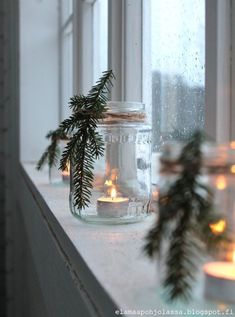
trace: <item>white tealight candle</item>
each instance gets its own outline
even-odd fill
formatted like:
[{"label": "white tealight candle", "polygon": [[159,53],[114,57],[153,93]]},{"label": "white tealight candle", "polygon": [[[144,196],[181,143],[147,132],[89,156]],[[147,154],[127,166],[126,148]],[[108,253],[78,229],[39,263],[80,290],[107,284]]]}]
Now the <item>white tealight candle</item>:
[{"label": "white tealight candle", "polygon": [[98,198],[97,203],[97,213],[102,217],[118,217],[127,215],[129,203],[129,199],[124,197],[116,197],[116,190],[113,188],[111,191],[111,196],[109,197],[102,197]]},{"label": "white tealight candle", "polygon": [[217,300],[221,300],[227,302],[235,302],[235,262],[212,262],[204,265],[205,281],[205,296],[212,299]]}]

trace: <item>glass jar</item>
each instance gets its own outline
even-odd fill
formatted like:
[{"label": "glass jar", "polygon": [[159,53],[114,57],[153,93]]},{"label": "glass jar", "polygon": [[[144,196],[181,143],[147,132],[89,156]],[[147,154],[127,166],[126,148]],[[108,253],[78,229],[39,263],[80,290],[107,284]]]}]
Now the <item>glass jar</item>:
[{"label": "glass jar", "polygon": [[70,164],[68,161],[67,168],[63,171],[59,170],[61,154],[63,153],[65,147],[66,147],[68,140],[62,139],[58,142],[57,146],[58,148],[57,155],[58,159],[55,165],[51,166],[53,167],[49,169],[49,180],[51,184],[61,186],[69,186],[70,180]]},{"label": "glass jar", "polygon": [[231,142],[229,145],[222,145],[215,147],[210,147],[205,149],[205,155],[206,159],[204,164],[205,168],[208,172],[208,179],[210,187],[213,188],[215,211],[222,213],[222,217],[218,222],[210,224],[210,228],[213,234],[217,236],[224,232],[227,232],[229,241],[224,243],[217,253],[215,254],[214,258],[209,260],[204,266],[205,282],[205,287],[204,292],[206,297],[215,300],[219,300],[225,302],[235,303],[235,142]]},{"label": "glass jar", "polygon": [[[206,297],[215,300],[219,300],[223,302],[235,302],[235,141],[228,144],[224,144],[218,145],[205,143],[202,147],[202,166],[199,177],[200,183],[208,187],[212,193],[213,201],[213,212],[221,216],[213,223],[210,223],[208,228],[213,236],[218,237],[226,233],[228,240],[223,240],[223,242],[214,254],[206,259],[206,263],[203,268],[205,280],[204,289],[204,293]],[[178,179],[182,171],[182,167],[179,163],[179,158],[183,148],[184,144],[180,143],[174,143],[164,146],[162,155],[160,160],[161,164],[160,172],[161,176],[159,185],[160,193],[166,193],[171,185]],[[205,195],[205,191],[198,188],[198,194],[202,196]]]},{"label": "glass jar", "polygon": [[99,125],[99,132],[102,136],[105,144],[105,151],[104,156],[95,162],[93,189],[89,207],[83,210],[78,210],[74,205],[73,174],[73,167],[71,163],[71,180],[70,207],[73,214],[83,220],[90,222],[96,222],[112,224],[138,222],[145,218],[149,210],[150,196],[150,177],[151,166],[150,162],[151,148],[151,131],[150,127],[146,122],[146,116],[143,103],[119,102],[109,102],[105,119]]}]

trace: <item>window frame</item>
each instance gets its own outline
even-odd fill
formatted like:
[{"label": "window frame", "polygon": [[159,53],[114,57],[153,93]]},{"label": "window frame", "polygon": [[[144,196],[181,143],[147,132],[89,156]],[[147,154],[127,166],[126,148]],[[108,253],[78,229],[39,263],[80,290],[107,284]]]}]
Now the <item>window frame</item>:
[{"label": "window frame", "polygon": [[75,72],[74,70],[73,82],[74,92],[75,94],[79,93],[86,94],[90,89],[93,83],[93,65],[94,61],[93,54],[93,5],[96,0],[79,0],[73,1],[74,21],[74,45],[73,49],[74,55],[74,61],[73,61]]},{"label": "window frame", "polygon": [[233,127],[234,123],[232,119],[235,109],[234,101],[232,97],[234,79],[231,76],[235,66],[234,59],[231,59],[231,53],[235,43],[232,37],[232,25],[231,23],[235,16],[234,7],[232,13],[232,2],[234,5],[234,0],[227,0],[223,1],[219,0],[206,0],[206,58],[205,113],[205,132],[218,142],[225,142],[231,140],[235,135]]},{"label": "window frame", "polygon": [[[68,108],[65,106],[65,102],[68,102],[68,100],[64,100],[64,92],[66,95],[66,88],[64,83],[71,81],[71,90],[73,93],[73,62],[74,58],[66,61],[64,66],[64,57],[65,51],[70,49],[69,44],[70,43],[66,43],[66,37],[70,36],[68,33],[71,32],[71,39],[73,43],[73,39],[74,41],[73,34],[73,8],[71,12],[64,12],[66,9],[69,11],[69,2],[65,2],[68,7],[65,9],[63,6],[63,0],[58,0],[59,9],[58,20],[59,18],[58,25],[58,32],[59,36],[58,37],[59,59],[59,81],[58,85],[59,97],[59,107],[58,111],[59,123],[70,113]],[[63,71],[67,65],[71,68],[72,78],[68,75],[69,70]],[[65,13],[67,13],[65,20],[63,21]],[[73,47],[72,49],[72,56],[73,54]]]},{"label": "window frame", "polygon": [[[205,110],[205,132],[220,142],[235,139],[235,92],[233,88],[235,84],[235,0],[206,0],[206,87]],[[147,107],[147,112],[151,114],[151,92],[147,89],[149,85],[145,69],[149,59],[143,48],[146,40],[141,28],[149,22],[143,12],[150,0],[109,0],[109,19],[108,23],[109,35],[108,68],[112,68],[117,78],[112,89],[111,99],[120,101],[124,100],[144,102]],[[38,124],[31,141],[26,137],[27,143],[24,139],[28,132],[21,129],[21,156],[23,160],[35,160],[43,150],[48,142],[43,138],[48,130],[55,127],[62,119],[65,106],[61,100],[61,56],[57,62],[58,46],[60,50],[61,43],[57,44],[59,40],[59,30],[56,31],[56,20],[53,33],[54,39],[50,43],[54,45],[52,53],[45,58],[40,58],[44,63],[49,60],[48,56],[52,56],[54,68],[49,74],[54,76],[54,80],[46,78],[53,87],[49,89],[47,100],[39,101],[37,117],[44,111],[47,115],[43,126]],[[74,25],[73,36],[74,41],[73,50],[73,94],[82,93],[87,93],[93,83],[92,28],[92,6],[95,0],[73,0],[73,21]],[[31,102],[22,98],[25,93],[21,91],[21,117],[25,119],[25,112],[28,108],[32,111]],[[43,85],[37,86],[36,81],[40,77],[33,75],[30,83],[39,95]],[[132,26],[134,22],[136,26],[134,30],[138,30],[133,38]],[[58,8],[60,0],[54,1],[54,7]],[[26,126],[21,118],[21,127]],[[21,77],[26,68],[22,67]],[[53,14],[57,16],[57,11],[53,9]],[[51,50],[50,46],[46,46],[46,50]],[[48,15],[52,14],[48,11]]]},{"label": "window frame", "polygon": [[93,37],[92,42],[94,55],[93,53],[93,85],[99,78],[101,73],[108,68],[108,11],[108,0],[95,0],[92,5],[93,27]]},{"label": "window frame", "polygon": [[[119,101],[132,101],[143,102],[143,95],[142,76],[143,69],[142,30],[143,19],[142,8],[143,7],[142,0],[121,0],[117,1],[113,0],[109,0],[108,17],[108,61],[109,69],[113,69],[116,79],[115,84],[112,90],[111,95],[112,100]],[[134,29],[139,31],[133,33],[133,25],[135,25]],[[139,68],[135,66],[139,64]]]},{"label": "window frame", "polygon": [[[235,109],[235,96],[232,88],[234,85],[235,64],[234,60],[235,56],[234,50],[230,49],[235,45],[235,36],[232,32],[235,21],[235,9],[234,0],[205,0],[206,9],[205,52],[206,59],[205,90],[205,132],[219,142],[229,141],[232,137],[235,138],[235,129],[234,125]],[[109,0],[108,9],[108,68],[113,70],[116,77],[116,80],[110,96],[112,100],[144,102],[151,119],[151,93],[147,89],[149,81],[146,69],[149,59],[143,48],[146,42],[152,39],[144,37],[142,29],[150,22],[146,19],[146,7],[148,8],[149,0]],[[76,71],[74,77],[74,93],[80,92],[86,93],[92,85],[93,72],[92,39],[92,6],[95,0],[80,0],[74,2],[75,21],[74,36],[75,41],[74,50],[74,62]],[[133,33],[133,23],[137,31]],[[82,30],[79,35],[78,30]]]},{"label": "window frame", "polygon": [[231,46],[230,50],[231,58],[231,81],[230,85],[231,95],[230,93],[231,98],[230,103],[231,101],[231,118],[230,123],[231,129],[230,127],[231,136],[231,140],[235,140],[235,88],[235,39],[235,1],[231,0],[230,5],[231,15],[230,15],[231,35]]},{"label": "window frame", "polygon": [[[141,102],[143,93],[142,84],[142,0],[109,0],[108,7],[108,68],[114,71],[116,78],[115,84],[112,90],[111,99],[120,101],[125,100]],[[93,73],[93,57],[92,53],[93,45],[93,19],[92,17],[94,0],[79,0],[74,2],[74,66],[75,70],[74,79],[74,92],[86,93],[92,85]],[[134,22],[139,31],[133,37],[132,26]],[[141,66],[138,69],[136,64]],[[133,84],[133,78],[135,78],[135,82]]]}]

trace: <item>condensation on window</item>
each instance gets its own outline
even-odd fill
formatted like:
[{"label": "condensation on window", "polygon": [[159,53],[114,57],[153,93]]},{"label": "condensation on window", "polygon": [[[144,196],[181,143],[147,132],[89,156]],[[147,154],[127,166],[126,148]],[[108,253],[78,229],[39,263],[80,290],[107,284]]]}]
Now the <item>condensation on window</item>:
[{"label": "condensation on window", "polygon": [[169,140],[174,140],[185,139],[196,129],[204,127],[205,81],[205,0],[151,0],[151,61],[152,83],[152,108],[153,140],[154,150],[158,151],[165,142]]}]

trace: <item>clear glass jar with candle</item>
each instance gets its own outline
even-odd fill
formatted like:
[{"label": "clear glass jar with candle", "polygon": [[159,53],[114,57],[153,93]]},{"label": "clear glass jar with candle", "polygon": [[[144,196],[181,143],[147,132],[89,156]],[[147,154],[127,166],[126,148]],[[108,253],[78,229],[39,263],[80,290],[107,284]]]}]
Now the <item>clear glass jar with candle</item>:
[{"label": "clear glass jar with candle", "polygon": [[71,163],[71,180],[70,207],[73,214],[81,219],[89,222],[114,224],[138,222],[144,219],[149,211],[150,197],[150,189],[151,183],[150,179],[151,171],[150,157],[151,153],[151,128],[146,122],[146,115],[143,103],[121,102],[109,102],[105,119],[99,125],[99,131],[103,138],[105,145],[105,150],[104,157],[96,161],[94,171],[94,180],[91,200],[89,206],[84,210],[78,210],[74,205],[73,178],[73,167]]},{"label": "clear glass jar with candle", "polygon": [[49,169],[49,180],[51,184],[61,186],[69,186],[70,180],[70,164],[68,161],[67,165],[67,168],[63,171],[62,172],[59,168],[60,164],[60,160],[62,152],[63,152],[65,147],[66,147],[68,140],[64,139],[61,139],[58,143],[58,148],[57,155],[58,159],[56,163],[53,167]]},{"label": "clear glass jar with candle", "polygon": [[[206,263],[203,268],[205,279],[205,284],[204,293],[206,297],[214,300],[218,300],[226,302],[235,302],[235,141],[228,144],[223,144],[219,145],[206,143],[202,146],[203,162],[200,176],[200,182],[209,187],[213,194],[213,211],[221,216],[216,223],[209,224],[209,228],[214,236],[227,232],[229,238],[229,242],[224,242],[213,257],[206,259]],[[180,165],[178,160],[184,145],[183,143],[174,143],[166,145],[163,149],[163,153],[161,159],[161,174],[159,186],[162,193],[168,190],[170,186],[177,180],[182,170],[182,166]],[[200,190],[197,193],[204,195]]]},{"label": "clear glass jar with candle", "polygon": [[205,285],[205,296],[211,299],[227,302],[235,303],[235,142],[231,142],[230,144],[221,145],[212,147],[207,147],[204,151],[205,155],[204,166],[207,172],[209,185],[213,190],[215,211],[222,213],[222,217],[218,222],[210,224],[210,229],[214,235],[218,235],[226,231],[228,235],[229,242],[224,243],[221,249],[216,253],[214,258],[204,265]]}]

